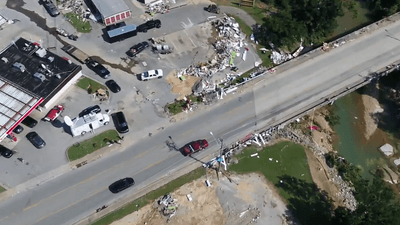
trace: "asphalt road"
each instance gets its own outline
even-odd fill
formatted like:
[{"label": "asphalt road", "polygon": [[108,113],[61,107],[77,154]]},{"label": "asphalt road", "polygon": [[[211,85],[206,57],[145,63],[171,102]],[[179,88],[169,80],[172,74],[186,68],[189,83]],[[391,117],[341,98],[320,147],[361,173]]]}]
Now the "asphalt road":
[{"label": "asphalt road", "polygon": [[[20,193],[9,199],[0,202],[0,225],[25,225],[38,224],[42,225],[65,224],[72,224],[93,213],[98,208],[126,198],[141,189],[161,178],[167,179],[168,174],[177,170],[185,169],[188,164],[201,162],[193,158],[186,158],[176,151],[171,151],[166,147],[165,142],[170,135],[179,147],[192,140],[204,138],[208,139],[210,143],[210,148],[196,155],[195,158],[200,159],[209,154],[213,154],[218,150],[218,146],[208,132],[212,131],[217,136],[223,137],[226,143],[236,140],[241,136],[272,123],[301,108],[323,98],[328,94],[347,86],[355,81],[364,79],[367,74],[400,59],[400,27],[400,23],[395,23],[331,51],[309,60],[302,64],[282,72],[266,76],[262,81],[251,87],[247,87],[240,93],[232,94],[216,104],[175,123],[157,122],[166,129],[154,134],[150,137],[142,137],[132,145],[99,160],[65,174],[46,183],[24,192]],[[136,186],[118,194],[112,194],[108,189],[108,185],[116,180],[131,175],[136,181]]]},{"label": "asphalt road", "polygon": [[[219,148],[209,134],[210,130],[217,136],[221,136],[227,142],[260,127],[278,120],[293,111],[322,98],[327,94],[344,87],[350,83],[362,79],[371,71],[376,70],[400,59],[400,42],[386,36],[386,32],[382,29],[373,34],[361,38],[290,69],[284,72],[267,76],[263,81],[234,95],[230,95],[225,100],[194,115],[182,121],[170,125],[158,133],[150,137],[142,139],[123,151],[117,152],[109,157],[101,159],[86,166],[68,173],[33,189],[26,191],[0,203],[0,223],[5,225],[10,224],[39,224],[43,225],[52,224],[71,224],[94,212],[98,207],[123,199],[172,171],[179,169],[197,160],[190,158],[186,158],[176,151],[170,151],[164,144],[170,135],[179,147],[191,140],[206,138],[211,142],[211,147],[194,157],[201,158],[207,154],[212,154]],[[137,185],[130,189],[119,194],[111,194],[108,189],[108,185],[114,181],[127,176],[132,176],[136,181]],[[396,23],[386,28],[394,36],[400,36],[400,24]]]}]

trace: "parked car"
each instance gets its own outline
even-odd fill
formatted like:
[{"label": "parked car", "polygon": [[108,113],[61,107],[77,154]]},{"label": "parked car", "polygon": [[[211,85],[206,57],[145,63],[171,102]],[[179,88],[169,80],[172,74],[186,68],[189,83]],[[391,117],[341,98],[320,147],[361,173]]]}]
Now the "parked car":
[{"label": "parked car", "polygon": [[51,109],[43,119],[43,120],[47,121],[52,122],[64,111],[64,106],[62,105],[57,105]]},{"label": "parked car", "polygon": [[186,156],[188,156],[192,154],[202,150],[208,147],[208,143],[207,140],[203,139],[204,140],[200,140],[194,141],[185,145],[182,149],[182,153]]},{"label": "parked car", "polygon": [[14,153],[13,152],[13,151],[7,148],[2,145],[0,145],[0,153],[3,157],[8,158],[12,157]]},{"label": "parked car", "polygon": [[21,123],[25,125],[30,128],[32,128],[36,126],[38,122],[36,120],[29,116],[27,116]]},{"label": "parked car", "polygon": [[79,112],[79,117],[84,117],[82,116],[87,115],[91,113],[95,113],[96,114],[101,112],[101,110],[99,106],[97,105],[93,105],[95,106],[91,106],[85,109],[80,113]]},{"label": "parked car", "polygon": [[129,177],[118,180],[109,186],[109,190],[114,194],[124,190],[135,184],[134,179]]},{"label": "parked car", "polygon": [[40,149],[46,146],[46,144],[44,140],[35,132],[31,132],[26,135],[26,136],[29,141],[37,148]]},{"label": "parked car", "polygon": [[221,14],[220,13],[220,8],[215,4],[210,4],[209,6],[205,8],[205,10],[211,13]]},{"label": "parked car", "polygon": [[131,47],[126,53],[128,56],[133,57],[135,56],[144,50],[149,47],[149,43],[145,41],[140,43],[139,43]]},{"label": "parked car", "polygon": [[145,23],[140,25],[137,27],[137,31],[145,33],[149,30],[155,28],[160,28],[161,26],[161,21],[157,19],[155,20],[150,20]]},{"label": "parked car", "polygon": [[146,81],[152,79],[158,78],[159,79],[163,77],[163,71],[160,69],[155,69],[157,70],[152,70],[145,72],[144,71],[141,75],[141,79],[142,81]]},{"label": "parked car", "polygon": [[22,132],[23,132],[24,129],[23,128],[21,125],[19,125],[15,127],[13,131],[14,133],[19,134]]},{"label": "parked car", "polygon": [[106,79],[110,77],[110,73],[103,65],[96,61],[90,58],[88,60],[87,58],[86,64],[88,67],[90,69],[100,76],[104,79]]},{"label": "parked car", "polygon": [[45,8],[52,17],[55,17],[59,15],[60,13],[56,6],[55,5],[51,0],[42,0],[42,3]]},{"label": "parked car", "polygon": [[106,86],[114,93],[119,93],[117,92],[121,91],[121,89],[119,85],[113,80],[107,80],[109,81],[105,82]]},{"label": "parked car", "polygon": [[125,133],[129,131],[128,123],[127,122],[123,113],[124,112],[116,112],[118,113],[114,113],[112,117],[113,117],[114,123],[118,132],[121,133]]}]

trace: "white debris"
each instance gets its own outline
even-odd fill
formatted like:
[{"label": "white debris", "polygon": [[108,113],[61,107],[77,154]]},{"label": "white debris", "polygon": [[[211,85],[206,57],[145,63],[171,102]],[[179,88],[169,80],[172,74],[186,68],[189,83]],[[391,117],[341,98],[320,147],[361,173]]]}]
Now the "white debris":
[{"label": "white debris", "polygon": [[379,149],[384,155],[389,156],[393,155],[394,153],[393,148],[390,144],[386,144],[382,146]]},{"label": "white debris", "polygon": [[397,167],[398,166],[400,165],[400,158],[396,159],[395,158],[394,163]]}]

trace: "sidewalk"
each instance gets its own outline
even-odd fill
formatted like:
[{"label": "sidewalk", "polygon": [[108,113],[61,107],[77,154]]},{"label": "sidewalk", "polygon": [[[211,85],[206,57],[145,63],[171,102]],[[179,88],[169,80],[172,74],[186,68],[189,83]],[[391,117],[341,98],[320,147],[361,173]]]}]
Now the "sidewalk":
[{"label": "sidewalk", "polygon": [[222,13],[231,14],[237,16],[241,19],[250,27],[257,23],[256,22],[248,13],[243,10],[236,7],[230,6],[219,6],[221,10]]}]

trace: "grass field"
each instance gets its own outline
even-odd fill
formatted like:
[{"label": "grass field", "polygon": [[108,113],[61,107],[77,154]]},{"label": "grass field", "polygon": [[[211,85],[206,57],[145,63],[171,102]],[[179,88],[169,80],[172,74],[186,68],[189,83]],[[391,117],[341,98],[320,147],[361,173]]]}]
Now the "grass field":
[{"label": "grass field", "polygon": [[[264,54],[258,49],[263,48],[265,48],[265,46],[258,44],[256,47],[256,51],[258,55],[261,59],[263,63],[261,64],[264,66],[268,68],[272,66],[272,63],[269,57],[271,53],[269,52],[268,52],[265,54]],[[228,15],[234,18],[239,25],[242,32],[247,36],[245,37],[249,39],[253,32],[252,28],[246,24],[243,20],[238,17],[234,15]]]},{"label": "grass field", "polygon": [[94,93],[99,89],[101,88],[102,89],[107,90],[104,85],[101,84],[89,78],[85,77],[81,79],[80,79],[78,83],[77,82],[77,86],[83,89],[88,91],[89,94],[93,94]]},{"label": "grass field", "polygon": [[0,193],[4,192],[5,191],[7,190],[1,186],[0,187]]},{"label": "grass field", "polygon": [[[279,177],[286,175],[313,183],[308,163],[306,154],[302,146],[291,142],[281,142],[272,146],[263,148],[263,151],[257,151],[253,146],[243,151],[243,154],[237,155],[240,163],[231,165],[229,169],[238,173],[260,172],[271,182],[275,184],[281,195],[287,200],[293,196],[285,191],[278,185],[280,181]],[[257,152],[260,158],[249,156]]]},{"label": "grass field", "polygon": [[356,18],[353,18],[353,13],[346,9],[344,9],[344,16],[338,18],[337,20],[338,26],[335,30],[331,35],[327,37],[328,40],[336,37],[343,36],[343,35],[351,32],[363,26],[372,22],[372,21],[368,16],[369,10],[362,4],[358,2],[357,2],[356,6],[358,13]]},{"label": "grass field", "polygon": [[192,181],[200,178],[205,175],[205,169],[201,167],[183,176],[178,178],[159,188],[133,201],[121,208],[109,214],[95,222],[90,225],[107,225],[128,215],[138,210],[144,206],[152,202],[156,199],[177,189],[183,185]]},{"label": "grass field", "polygon": [[81,18],[78,14],[72,13],[66,13],[65,15],[69,20],[71,24],[78,32],[85,33],[89,33],[91,30],[92,29],[90,24],[89,21],[83,21],[82,16]]},{"label": "grass field", "polygon": [[78,144],[71,146],[68,150],[68,157],[69,161],[73,161],[83,157],[107,145],[107,142],[112,142],[120,139],[118,133],[114,130],[109,130],[97,135],[90,139],[82,142]]}]

